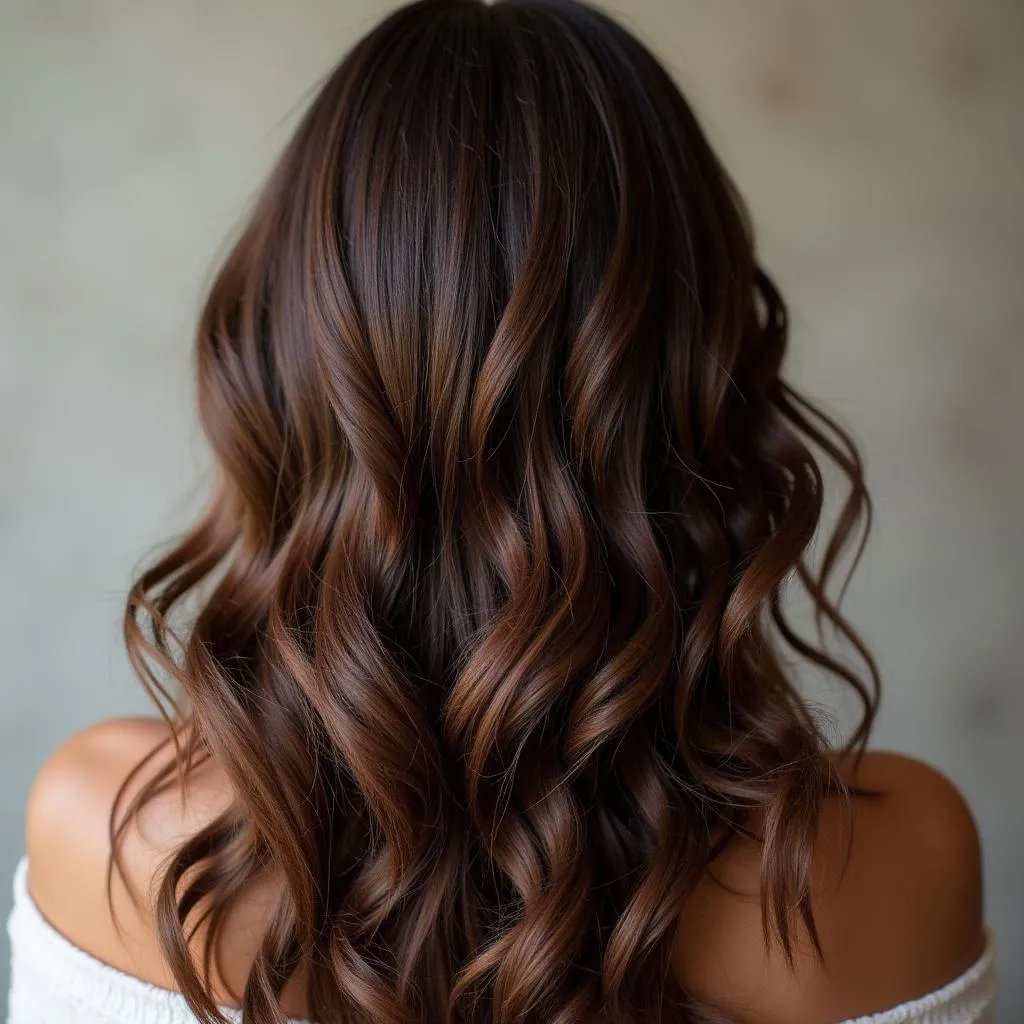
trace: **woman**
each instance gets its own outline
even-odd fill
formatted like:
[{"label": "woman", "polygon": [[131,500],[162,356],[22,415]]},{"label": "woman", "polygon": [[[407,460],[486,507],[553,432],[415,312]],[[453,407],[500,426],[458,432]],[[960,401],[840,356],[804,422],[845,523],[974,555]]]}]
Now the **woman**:
[{"label": "woman", "polygon": [[[976,1021],[989,1019],[995,984],[992,937],[983,926],[978,838],[968,808],[941,774],[908,758],[864,751],[878,696],[873,660],[826,592],[842,554],[867,518],[859,455],[842,431],[779,378],[787,337],[784,303],[756,259],[744,207],[671,79],[639,42],[599,12],[569,0],[424,0],[391,14],[333,72],[296,132],[210,293],[197,331],[198,406],[220,473],[208,512],[130,591],[125,622],[128,653],[164,719],[105,723],[75,737],[45,765],[29,798],[26,856],[14,884],[12,1021],[212,1021],[233,1006],[249,1021],[420,1022],[761,1021]],[[835,750],[783,668],[786,649],[850,683],[863,703],[863,721],[846,747]],[[782,603],[787,580],[805,588],[822,624],[859,655],[860,672],[797,632]],[[819,566],[807,558],[823,505],[818,453],[845,474],[850,492]]]}]

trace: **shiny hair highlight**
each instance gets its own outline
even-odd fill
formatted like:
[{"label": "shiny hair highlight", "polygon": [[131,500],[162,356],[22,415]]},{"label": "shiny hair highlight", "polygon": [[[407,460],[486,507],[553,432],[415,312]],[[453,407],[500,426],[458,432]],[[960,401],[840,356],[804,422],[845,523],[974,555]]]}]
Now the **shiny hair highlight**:
[{"label": "shiny hair highlight", "polygon": [[[136,581],[124,628],[132,664],[173,725],[176,757],[113,824],[116,836],[155,792],[211,757],[232,782],[232,806],[182,845],[159,880],[158,935],[176,981],[200,1020],[218,1019],[210,983],[217,929],[253,878],[270,872],[280,892],[240,1000],[247,1022],[281,1021],[281,989],[302,967],[310,1015],[322,1024],[715,1020],[673,980],[672,958],[685,897],[729,839],[761,824],[765,934],[791,955],[797,927],[816,937],[809,895],[810,848],[825,795],[841,792],[822,727],[781,664],[785,647],[853,686],[865,713],[848,745],[862,749],[878,698],[874,662],[825,591],[850,541],[865,537],[868,507],[860,459],[848,436],[779,377],[788,335],[784,301],[757,262],[746,210],[668,73],[639,41],[604,14],[571,0],[423,0],[395,11],[362,39],[328,78],[295,132],[208,296],[196,336],[199,413],[219,469],[216,496],[194,528]],[[863,674],[796,630],[783,604],[788,583],[803,586],[820,619],[859,653]],[[823,481],[816,455],[836,463],[849,491],[818,565],[807,554],[822,515]],[[188,941],[202,921],[207,928],[198,964]]]}]

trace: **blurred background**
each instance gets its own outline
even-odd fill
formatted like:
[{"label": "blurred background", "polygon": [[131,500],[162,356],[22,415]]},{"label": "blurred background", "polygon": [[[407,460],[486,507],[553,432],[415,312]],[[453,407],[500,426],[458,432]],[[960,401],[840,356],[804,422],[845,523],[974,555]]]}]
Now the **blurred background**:
[{"label": "blurred background", "polygon": [[[1001,1022],[1024,1020],[1024,701],[1021,664],[1024,593],[1024,5],[1017,0],[623,0],[609,6],[670,65],[752,208],[764,261],[780,283],[794,316],[790,376],[848,425],[863,446],[877,513],[873,539],[845,607],[878,655],[886,690],[873,745],[912,752],[949,774],[973,805],[984,841],[988,917],[1001,939]],[[149,710],[120,647],[119,616],[130,573],[153,544],[189,521],[206,457],[194,420],[189,374],[191,330],[203,288],[268,167],[320,78],[389,4],[350,0],[6,0],[0,7],[0,596],[0,877],[8,878],[21,851],[23,803],[31,780],[51,747],[96,718]],[[6,992],[6,948],[1,948],[0,991]]]}]

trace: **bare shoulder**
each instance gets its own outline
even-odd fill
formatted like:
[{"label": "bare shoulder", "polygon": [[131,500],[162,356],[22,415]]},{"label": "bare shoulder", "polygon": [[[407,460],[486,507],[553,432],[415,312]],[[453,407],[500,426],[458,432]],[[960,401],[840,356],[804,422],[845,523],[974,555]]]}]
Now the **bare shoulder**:
[{"label": "bare shoulder", "polygon": [[767,1024],[846,1019],[883,1010],[932,992],[958,976],[978,958],[984,946],[980,842],[971,811],[953,783],[935,768],[912,758],[888,752],[868,752],[855,770],[851,759],[836,762],[845,780],[880,795],[854,798],[851,815],[838,799],[827,801],[812,855],[812,901],[826,961],[820,965],[804,937],[799,941],[794,969],[788,967],[780,950],[766,948],[762,935],[759,886],[760,846],[753,842],[734,843],[713,866],[686,906],[681,919],[676,968],[688,992],[732,1012],[745,1022]]},{"label": "bare shoulder", "polygon": [[186,803],[179,792],[168,792],[150,803],[126,832],[121,860],[126,876],[113,875],[110,903],[107,898],[107,869],[110,852],[110,820],[117,799],[128,799],[174,757],[170,731],[160,719],[126,718],[98,723],[76,734],[51,753],[32,785],[26,810],[26,841],[29,890],[42,915],[74,944],[112,966],[167,988],[173,982],[160,954],[152,923],[153,880],[165,858],[182,839],[225,804],[225,788],[212,779],[198,782]]}]

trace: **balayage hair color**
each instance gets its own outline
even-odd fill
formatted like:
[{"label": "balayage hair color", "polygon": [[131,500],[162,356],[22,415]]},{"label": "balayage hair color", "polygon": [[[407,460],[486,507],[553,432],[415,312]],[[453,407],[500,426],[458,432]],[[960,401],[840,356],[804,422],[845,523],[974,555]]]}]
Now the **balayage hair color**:
[{"label": "balayage hair color", "polygon": [[[848,748],[862,752],[878,698],[873,660],[824,591],[847,546],[866,534],[868,507],[860,459],[847,436],[779,377],[788,334],[784,303],[757,261],[745,208],[669,75],[644,46],[607,16],[572,0],[422,0],[395,11],[358,43],[326,80],[280,160],[205,302],[195,342],[200,416],[219,468],[216,496],[196,526],[138,580],[127,601],[126,640],[134,666],[174,727],[176,760],[111,820],[116,838],[152,795],[212,757],[232,782],[232,806],[179,848],[158,880],[158,936],[178,985],[201,1020],[213,1020],[214,941],[226,911],[258,874],[276,877],[280,894],[240,1001],[247,1022],[281,1021],[281,989],[303,964],[310,1015],[323,1024],[653,1022],[719,1019],[672,980],[672,956],[682,902],[724,843],[755,828],[763,843],[764,934],[791,956],[798,929],[817,939],[809,897],[809,851],[825,795],[851,796],[836,775],[823,728],[782,668],[786,647],[854,686],[865,712]],[[796,631],[783,607],[784,586],[803,586],[824,625],[859,651],[862,672]],[[850,485],[834,531],[813,567],[807,553],[822,513],[822,474],[814,454],[835,463]],[[188,936],[204,920],[206,956],[192,956]]]}]

